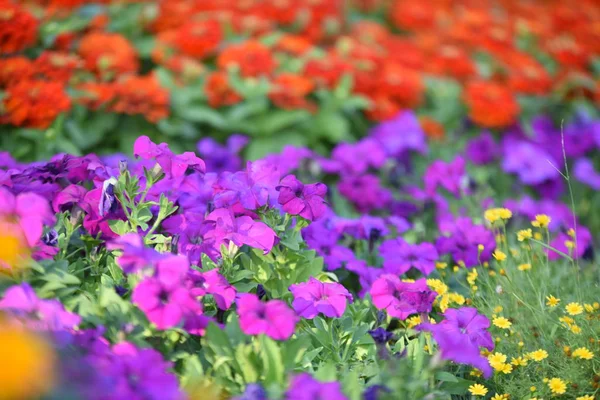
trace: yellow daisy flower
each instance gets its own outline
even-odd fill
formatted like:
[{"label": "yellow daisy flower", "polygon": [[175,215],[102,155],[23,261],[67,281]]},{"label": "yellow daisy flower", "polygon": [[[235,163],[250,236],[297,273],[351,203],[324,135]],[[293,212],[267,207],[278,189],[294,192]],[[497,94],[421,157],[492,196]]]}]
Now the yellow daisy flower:
[{"label": "yellow daisy flower", "polygon": [[487,394],[488,390],[486,387],[480,384],[474,384],[470,386],[469,386],[468,390],[472,395],[477,396],[484,396]]}]

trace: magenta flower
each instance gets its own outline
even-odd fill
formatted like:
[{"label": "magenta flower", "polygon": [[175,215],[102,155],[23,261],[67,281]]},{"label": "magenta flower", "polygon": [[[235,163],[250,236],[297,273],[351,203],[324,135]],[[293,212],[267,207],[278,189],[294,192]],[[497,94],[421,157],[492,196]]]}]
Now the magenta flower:
[{"label": "magenta flower", "polygon": [[128,233],[106,244],[108,250],[121,250],[122,254],[116,258],[117,264],[122,268],[125,273],[135,273],[147,267],[153,267],[154,263],[165,257],[152,248],[146,247],[141,236],[135,233]]},{"label": "magenta flower", "polygon": [[455,196],[458,197],[465,191],[468,182],[465,167],[465,161],[461,156],[457,156],[453,161],[448,163],[440,160],[433,162],[427,169],[424,176],[425,190],[429,196],[433,196],[435,194],[438,187],[442,187]]},{"label": "magenta flower", "polygon": [[272,205],[276,203],[278,193],[275,188],[279,184],[280,178],[280,172],[276,165],[274,165],[264,160],[260,160],[252,162],[248,162],[245,171],[240,171],[233,173],[226,172],[220,175],[218,180],[213,186],[215,191],[214,200],[214,204],[217,208],[234,206],[239,204],[243,209],[252,210],[267,204]]},{"label": "magenta flower", "polygon": [[286,340],[290,338],[294,332],[298,318],[283,300],[273,300],[266,302],[261,302],[256,294],[246,293],[239,296],[236,302],[239,316],[240,327],[243,332],[248,335],[257,335],[264,334],[273,339],[278,340]]},{"label": "magenta flower", "polygon": [[338,400],[345,400],[349,399],[343,394],[340,382],[320,382],[316,380],[308,373],[300,373],[292,378],[289,389],[286,393],[285,400],[313,400],[317,399]]},{"label": "magenta flower", "polygon": [[179,178],[183,177],[188,169],[198,172],[204,173],[206,169],[204,161],[198,157],[192,152],[186,152],[177,156],[171,151],[166,143],[155,144],[146,136],[141,136],[134,142],[134,156],[139,157],[145,160],[155,160],[159,165],[168,178]]},{"label": "magenta flower", "polygon": [[391,274],[400,275],[406,272],[412,268],[419,270],[425,277],[435,270],[435,264],[439,256],[435,247],[430,243],[410,244],[399,238],[384,241],[379,248],[381,257],[384,259],[383,267],[386,272]]},{"label": "magenta flower", "polygon": [[370,292],[374,306],[381,310],[385,309],[390,316],[404,320],[413,314],[429,313],[432,309],[432,305],[437,295],[437,293],[429,289],[424,278],[418,280],[414,282],[403,282],[395,275],[383,274],[372,284]]},{"label": "magenta flower", "polygon": [[186,398],[179,387],[176,375],[170,371],[173,364],[165,361],[159,352],[151,348],[139,349],[129,342],[121,342],[113,346],[111,358],[108,365],[111,370],[110,376],[116,378],[114,391],[110,396],[102,397],[104,399],[110,398],[117,399],[178,400],[182,400]]},{"label": "magenta flower", "polygon": [[44,331],[48,331],[71,330],[81,323],[81,318],[77,315],[65,310],[63,305],[57,300],[43,300],[39,298],[29,284],[23,282],[23,284],[11,287],[5,292],[4,296],[0,302],[0,309],[5,311],[16,318],[24,325],[32,329]]},{"label": "magenta flower", "polygon": [[480,347],[483,347],[490,351],[494,350],[494,343],[490,334],[487,330],[490,325],[488,318],[482,314],[478,314],[476,308],[468,307],[464,307],[459,309],[448,309],[444,314],[445,319],[437,324],[424,323],[417,326],[417,330],[427,331],[431,332],[433,337],[438,344],[441,354],[443,358],[458,363],[470,365],[477,368],[483,372],[485,377],[488,378],[492,375],[492,370],[487,359],[480,354]]},{"label": "magenta flower", "polygon": [[259,221],[254,221],[250,216],[243,216],[235,218],[233,212],[228,209],[222,208],[214,211],[206,216],[205,223],[208,228],[208,230],[204,236],[205,240],[211,241],[215,250],[219,251],[221,244],[227,244],[231,241],[238,247],[245,245],[263,250],[265,254],[269,252],[275,243],[276,235],[274,231],[264,223]]},{"label": "magenta flower", "polygon": [[294,296],[292,305],[297,314],[308,319],[312,319],[320,313],[328,317],[332,317],[337,318],[342,316],[345,310],[348,301],[352,302],[353,297],[344,286],[338,283],[325,283],[311,277],[308,282],[291,285],[289,289]]},{"label": "magenta flower", "polygon": [[44,225],[53,225],[55,222],[55,217],[51,210],[47,200],[35,193],[21,193],[16,196],[6,189],[0,186],[0,219],[15,221],[21,228],[29,245],[33,247],[38,243],[42,235]]},{"label": "magenta flower", "polygon": [[171,256],[160,261],[156,265],[156,272],[154,276],[148,277],[141,281],[135,288],[132,295],[132,302],[138,306],[146,315],[148,319],[156,325],[158,329],[167,329],[179,325],[187,314],[200,314],[202,310],[200,305],[192,296],[189,290],[183,282],[189,268],[189,262],[185,256]]},{"label": "magenta flower", "polygon": [[82,202],[85,195],[87,191],[84,187],[72,184],[66,187],[55,196],[52,201],[52,207],[55,212],[65,211]]},{"label": "magenta flower", "polygon": [[200,297],[208,294],[212,295],[218,307],[222,310],[227,310],[235,300],[236,294],[236,288],[229,284],[229,283],[224,276],[219,273],[217,269],[213,269],[205,272],[190,270],[188,275],[193,285],[191,289],[191,294],[195,297]]},{"label": "magenta flower", "polygon": [[[467,217],[461,217],[451,220],[440,229],[447,235],[439,237],[436,242],[436,246],[440,254],[451,254],[454,261],[464,263],[467,268],[473,267],[491,259],[492,252],[494,251],[496,246],[494,234],[483,225],[476,225]],[[483,251],[479,251],[478,247],[481,243],[484,247]]]},{"label": "magenta flower", "polygon": [[299,215],[308,220],[313,221],[318,219],[325,214],[327,209],[325,201],[327,190],[326,184],[318,183],[305,185],[301,182],[293,175],[289,175],[281,180],[280,185],[275,188],[279,191],[278,203],[282,205],[283,210],[289,214],[294,215]]}]

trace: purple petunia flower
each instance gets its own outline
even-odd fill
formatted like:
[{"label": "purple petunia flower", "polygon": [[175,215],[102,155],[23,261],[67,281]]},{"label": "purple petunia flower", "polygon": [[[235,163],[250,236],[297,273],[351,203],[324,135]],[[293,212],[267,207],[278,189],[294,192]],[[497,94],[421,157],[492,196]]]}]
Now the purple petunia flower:
[{"label": "purple petunia flower", "polygon": [[388,331],[381,327],[376,328],[376,329],[368,331],[369,334],[377,344],[384,344],[388,342],[393,337],[393,333]]},{"label": "purple petunia flower", "polygon": [[[436,246],[440,254],[451,254],[455,262],[463,262],[467,268],[473,267],[491,259],[492,252],[495,250],[496,244],[494,234],[484,226],[473,224],[469,217],[460,217],[453,221],[449,221],[440,228],[447,235],[438,238],[436,242]],[[480,252],[478,247],[481,243],[485,248]]]},{"label": "purple petunia flower", "polygon": [[172,366],[170,362],[165,362],[161,354],[153,349],[138,349],[132,343],[122,342],[113,346],[110,361],[111,376],[117,377],[117,382],[109,398],[116,400],[137,399],[160,400],[182,400],[187,397],[180,391],[176,375],[168,371]]},{"label": "purple petunia flower", "polygon": [[428,313],[432,310],[432,305],[437,295],[437,293],[429,289],[424,278],[418,280],[414,282],[402,282],[396,275],[384,274],[379,277],[373,284],[370,291],[373,303],[377,309],[385,309],[389,315],[403,320],[414,314]]},{"label": "purple petunia flower", "polygon": [[575,162],[573,175],[576,179],[595,190],[600,190],[600,174],[595,170],[593,162],[587,158],[580,158]]},{"label": "purple petunia flower", "polygon": [[352,175],[342,176],[338,186],[339,193],[353,203],[359,212],[368,212],[375,209],[385,208],[392,201],[392,193],[387,189],[381,186],[380,179],[376,176],[369,173],[364,175],[356,176]]},{"label": "purple petunia flower", "polygon": [[65,211],[82,202],[87,191],[84,187],[72,184],[66,187],[53,198],[52,203],[52,207],[55,212]]},{"label": "purple petunia flower", "polygon": [[63,305],[57,300],[43,300],[39,298],[29,284],[23,282],[23,284],[10,287],[5,293],[0,303],[0,310],[4,310],[17,319],[24,325],[31,329],[45,331],[52,331],[71,330],[81,323],[81,318],[77,315],[65,310]]},{"label": "purple petunia flower", "polygon": [[276,188],[279,192],[278,202],[282,205],[283,210],[287,213],[293,215],[298,215],[308,220],[313,221],[318,219],[325,214],[327,207],[325,201],[325,197],[327,193],[327,187],[322,183],[309,184],[305,185],[301,182],[293,175],[288,175],[281,180],[280,184]]},{"label": "purple petunia flower", "polygon": [[197,147],[198,152],[203,158],[206,163],[208,171],[219,173],[227,171],[232,172],[240,169],[242,162],[238,154],[248,142],[248,138],[242,135],[231,135],[228,139],[226,145],[221,145],[213,139],[209,137],[203,139],[198,142]]},{"label": "purple petunia flower", "polygon": [[229,283],[225,277],[219,273],[217,269],[215,269],[204,272],[189,270],[188,277],[192,283],[191,294],[196,297],[200,297],[208,294],[212,295],[219,309],[226,310],[233,304],[236,296],[236,288],[229,284]]},{"label": "purple petunia flower", "polygon": [[341,390],[341,384],[338,382],[320,382],[316,380],[308,373],[302,373],[293,377],[288,390],[285,396],[285,400],[313,400],[317,399],[338,400],[348,400]]},{"label": "purple petunia flower", "polygon": [[559,177],[560,173],[557,169],[560,165],[553,157],[542,148],[526,141],[519,141],[508,139],[504,141],[504,156],[502,160],[502,167],[505,172],[516,174],[521,182],[528,185],[534,185],[541,184],[548,180],[553,180]]},{"label": "purple petunia flower", "polygon": [[397,116],[390,120],[381,123],[372,128],[370,135],[382,145],[389,156],[396,157],[400,157],[411,151],[417,152],[423,154],[427,152],[427,147],[426,136],[414,112],[410,111],[401,111]]},{"label": "purple petunia flower", "polygon": [[435,194],[438,187],[442,187],[452,194],[457,197],[464,193],[467,187],[468,181],[465,169],[465,161],[460,155],[452,161],[448,163],[440,160],[433,162],[427,169],[424,176],[425,190],[428,195],[432,196]]},{"label": "purple petunia flower", "polygon": [[485,131],[475,138],[469,141],[465,150],[467,158],[475,165],[485,165],[494,161],[499,154],[499,150],[498,146],[494,140],[492,135],[489,131]]},{"label": "purple petunia flower", "polygon": [[[589,230],[585,226],[579,225],[575,231],[575,238],[564,232],[560,232],[550,243],[551,247],[565,254],[569,254],[574,258],[581,258],[592,244],[593,242],[593,238]],[[550,260],[556,260],[562,257],[559,253],[549,250],[548,252]],[[569,249],[565,243],[569,241],[572,242],[577,246],[572,250]]]},{"label": "purple petunia flower", "polygon": [[207,216],[204,223],[208,229],[204,236],[205,240],[211,241],[212,245],[216,251],[219,251],[221,244],[226,244],[232,242],[240,248],[243,244],[260,249],[266,254],[270,251],[275,243],[276,235],[274,231],[266,224],[259,221],[254,221],[250,216],[243,216],[235,218],[231,210],[222,208],[214,211]]},{"label": "purple petunia flower", "polygon": [[487,359],[480,354],[480,347],[484,347],[490,351],[494,350],[494,343],[490,333],[486,330],[490,327],[490,322],[486,316],[477,313],[477,309],[470,307],[464,307],[459,309],[448,309],[444,314],[445,319],[437,324],[424,323],[417,326],[417,330],[427,331],[431,332],[440,349],[443,358],[458,363],[470,365],[477,368],[483,372],[485,377],[488,378],[492,375],[492,369]]},{"label": "purple petunia flower", "polygon": [[171,151],[166,143],[155,144],[146,136],[141,136],[135,141],[133,150],[134,156],[139,157],[145,160],[154,160],[158,163],[168,179],[183,177],[188,169],[202,173],[206,172],[206,167],[204,161],[198,157],[192,152],[186,152],[177,156]]},{"label": "purple petunia flower", "polygon": [[184,279],[189,269],[189,262],[185,256],[170,256],[157,262],[155,275],[144,279],[133,289],[132,302],[138,306],[146,315],[149,320],[156,325],[158,329],[166,329],[174,327],[181,323],[187,314],[201,314],[202,310],[201,305],[192,296],[189,290],[184,284]]},{"label": "purple petunia flower", "polygon": [[239,296],[236,301],[239,317],[240,327],[243,332],[248,335],[257,335],[264,334],[273,339],[278,340],[286,340],[290,338],[294,332],[298,318],[283,300],[271,300],[267,302],[262,302],[256,294],[246,293]]},{"label": "purple petunia flower", "polygon": [[234,397],[232,400],[268,400],[267,394],[264,388],[258,383],[251,383],[246,386],[246,389],[242,395]]},{"label": "purple petunia flower", "polygon": [[135,233],[127,233],[110,242],[107,243],[107,250],[121,250],[122,254],[116,258],[117,264],[122,268],[125,273],[135,273],[147,267],[153,267],[155,263],[165,257],[152,248],[146,247],[141,236]]},{"label": "purple petunia flower", "polygon": [[400,238],[383,241],[379,248],[380,254],[384,260],[383,267],[386,273],[400,275],[406,272],[412,268],[419,270],[425,277],[435,270],[435,264],[439,256],[435,247],[430,243],[410,244]]},{"label": "purple petunia flower", "polygon": [[370,138],[366,138],[356,143],[341,143],[336,146],[332,152],[332,160],[330,167],[324,166],[330,172],[342,172],[354,175],[360,175],[365,173],[371,167],[376,170],[380,169],[384,164],[387,158],[383,146],[378,142]]},{"label": "purple petunia flower", "polygon": [[295,311],[301,316],[308,319],[312,319],[320,313],[328,317],[333,317],[338,318],[343,315],[348,301],[352,302],[352,296],[344,286],[338,283],[325,283],[311,277],[308,282],[291,285],[289,289],[295,297],[292,304]]},{"label": "purple petunia flower", "polygon": [[245,171],[240,171],[233,173],[226,172],[220,175],[218,179],[213,186],[215,191],[214,200],[214,204],[217,208],[234,206],[239,205],[241,209],[253,210],[267,204],[272,205],[276,203],[278,195],[276,188],[280,181],[280,172],[277,166],[261,159],[254,162],[248,162]]},{"label": "purple petunia flower", "polygon": [[42,235],[44,225],[53,225],[55,222],[55,218],[46,199],[34,193],[22,193],[15,196],[5,188],[0,187],[0,219],[15,221],[21,228],[29,245],[33,247],[38,243]]}]

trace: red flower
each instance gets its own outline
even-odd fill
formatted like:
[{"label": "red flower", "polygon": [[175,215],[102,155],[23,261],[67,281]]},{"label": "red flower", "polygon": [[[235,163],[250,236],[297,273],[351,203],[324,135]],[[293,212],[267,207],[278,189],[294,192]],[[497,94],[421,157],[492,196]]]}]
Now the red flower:
[{"label": "red flower", "polygon": [[39,75],[45,79],[49,80],[65,82],[69,81],[74,72],[78,69],[82,67],[83,61],[76,55],[67,53],[50,51],[44,51],[34,62],[35,73]]},{"label": "red flower", "polygon": [[399,28],[413,31],[432,29],[436,23],[436,7],[428,1],[400,0],[396,0],[393,5],[391,12],[391,17],[394,24]]},{"label": "red flower", "polygon": [[332,88],[336,86],[339,80],[344,74],[352,71],[352,66],[334,53],[330,53],[322,58],[318,58],[310,59],[305,65],[303,74],[310,77],[313,80],[321,87]]},{"label": "red flower", "polygon": [[154,75],[149,75],[145,76],[130,76],[121,81],[114,82],[114,101],[110,108],[111,111],[132,115],[143,115],[149,122],[156,122],[168,116],[169,112],[169,92],[162,87]]},{"label": "red flower", "polygon": [[115,96],[115,86],[111,83],[94,83],[90,82],[79,85],[77,89],[82,92],[81,96],[76,99],[77,103],[82,104],[93,110],[97,110],[103,107],[108,108]]},{"label": "red flower", "polygon": [[17,83],[9,87],[6,91],[6,96],[3,101],[3,114],[0,118],[0,123],[7,123],[18,126],[41,129],[47,129],[60,113],[68,111],[71,106],[71,101],[65,92],[63,84],[59,82],[32,81],[28,80]]},{"label": "red flower", "polygon": [[238,67],[242,76],[249,77],[254,77],[262,75],[268,75],[272,73],[276,67],[276,63],[272,56],[270,49],[265,46],[256,40],[248,40],[248,41],[230,46],[223,51],[218,57],[217,62],[218,67],[224,69],[231,67]]},{"label": "red flower", "polygon": [[81,40],[79,48],[79,53],[84,60],[86,68],[104,79],[114,79],[118,77],[122,74],[135,73],[138,68],[138,62],[137,55],[135,50],[129,41],[119,34],[93,32],[88,34]]},{"label": "red flower", "polygon": [[383,71],[379,71],[378,92],[388,96],[402,108],[414,108],[421,102],[424,90],[424,86],[420,74],[413,70],[403,67],[398,64],[389,63],[384,66]]},{"label": "red flower", "polygon": [[20,82],[32,78],[34,73],[32,62],[24,57],[18,56],[4,59],[0,59],[0,87],[6,87]]},{"label": "red flower", "polygon": [[469,117],[477,124],[483,127],[490,128],[500,128],[508,126],[515,122],[520,108],[513,94],[509,89],[498,83],[485,81],[475,81],[468,84],[465,89],[464,99],[469,109]]},{"label": "red flower", "polygon": [[163,41],[167,45],[172,47],[184,55],[201,59],[213,54],[223,39],[223,33],[220,23],[215,20],[207,20],[205,21],[191,21],[186,23],[177,29],[163,34],[159,37],[159,41]]},{"label": "red flower", "polygon": [[309,79],[300,75],[289,73],[283,73],[276,77],[272,84],[273,88],[269,94],[269,97],[275,105],[283,109],[312,109],[316,107],[311,103],[305,98],[314,90],[314,83]]},{"label": "red flower", "polygon": [[38,21],[28,12],[22,8],[5,1],[0,3],[0,54],[9,54],[21,51],[35,43],[37,37]]},{"label": "red flower", "polygon": [[230,85],[228,79],[227,72],[217,71],[209,75],[206,82],[205,90],[208,102],[211,107],[218,107],[236,104],[242,100],[241,96],[236,93]]}]

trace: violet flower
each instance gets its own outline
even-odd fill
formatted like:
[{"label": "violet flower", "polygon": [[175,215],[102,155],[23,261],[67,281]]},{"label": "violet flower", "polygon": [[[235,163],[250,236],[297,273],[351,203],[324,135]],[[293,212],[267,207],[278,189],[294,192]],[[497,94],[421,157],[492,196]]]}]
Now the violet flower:
[{"label": "violet flower", "polygon": [[424,278],[418,280],[414,282],[402,282],[396,275],[384,274],[379,277],[373,284],[370,291],[373,303],[377,309],[385,309],[390,316],[404,320],[413,314],[429,313],[430,312],[437,293],[429,289]]},{"label": "violet flower", "polygon": [[[436,242],[436,247],[440,254],[450,254],[456,263],[464,263],[467,268],[471,268],[491,259],[491,255],[495,249],[496,245],[494,234],[484,226],[473,224],[469,217],[461,217],[449,222],[442,229],[446,236],[439,237]],[[482,251],[478,250],[480,244],[484,246]]]},{"label": "violet flower", "polygon": [[341,390],[341,384],[338,382],[320,382],[316,380],[308,373],[300,373],[292,378],[289,388],[285,396],[285,400],[313,400],[317,399],[338,400],[348,400]]},{"label": "violet flower", "polygon": [[122,254],[116,258],[116,262],[122,269],[127,274],[139,272],[146,267],[153,267],[155,263],[165,257],[152,248],[145,246],[142,237],[135,233],[128,233],[118,237],[114,240],[107,243],[107,250],[121,250]]},{"label": "violet flower", "polygon": [[548,153],[542,148],[526,141],[505,140],[504,145],[504,155],[502,161],[502,167],[505,172],[516,174],[521,182],[528,185],[534,185],[543,183],[548,180],[552,180],[557,178],[561,175],[557,169],[561,165]]},{"label": "violet flower", "polygon": [[433,162],[427,169],[424,176],[425,190],[429,196],[433,196],[436,192],[437,188],[441,187],[445,189],[450,193],[457,197],[464,193],[467,187],[468,180],[465,169],[465,161],[461,156],[457,156],[454,160],[448,163],[440,160]]},{"label": "violet flower", "polygon": [[242,162],[238,154],[247,143],[249,138],[241,135],[230,135],[225,145],[220,144],[210,137],[204,138],[197,143],[197,148],[198,152],[205,162],[209,171],[219,173],[227,171],[232,172],[241,169]]},{"label": "violet flower", "polygon": [[380,255],[384,259],[383,268],[388,273],[399,275],[404,274],[412,268],[419,270],[425,277],[435,270],[435,264],[439,256],[435,247],[430,243],[410,244],[400,238],[383,241],[379,248]]},{"label": "violet flower", "polygon": [[431,332],[433,337],[438,344],[442,358],[461,364],[467,364],[477,368],[483,372],[485,377],[488,378],[492,375],[492,369],[487,359],[480,354],[480,347],[483,347],[490,351],[494,350],[494,343],[490,334],[487,330],[490,326],[490,322],[486,316],[477,313],[477,309],[470,307],[465,307],[458,309],[448,309],[444,314],[445,319],[437,324],[424,323],[417,326],[417,330],[427,331]]},{"label": "violet flower", "polygon": [[325,198],[327,191],[327,187],[322,183],[309,184],[305,185],[301,182],[293,175],[288,175],[281,180],[280,184],[276,188],[279,192],[278,202],[282,205],[282,209],[287,213],[291,215],[298,215],[310,221],[316,220],[325,214],[327,208]]},{"label": "violet flower", "polygon": [[466,149],[466,156],[474,165],[484,165],[492,163],[496,159],[499,154],[499,148],[492,135],[488,130],[480,134],[476,137],[468,142]]},{"label": "violet flower", "polygon": [[293,335],[298,318],[283,300],[271,300],[267,302],[261,302],[256,294],[246,293],[239,296],[236,302],[239,316],[240,327],[243,332],[248,335],[257,335],[264,334],[273,339],[278,340],[287,340]]},{"label": "violet flower", "polygon": [[118,378],[114,391],[109,397],[115,400],[138,399],[159,400],[182,400],[186,398],[180,390],[176,375],[169,371],[172,367],[171,363],[165,361],[159,352],[151,348],[139,349],[129,342],[122,342],[113,346],[110,368],[113,371],[111,375]]},{"label": "violet flower", "polygon": [[372,128],[370,132],[371,136],[380,143],[387,154],[393,157],[400,157],[411,151],[423,154],[428,151],[426,137],[414,112],[410,111],[401,111],[392,119],[381,123]]},{"label": "violet flower", "polygon": [[0,310],[4,310],[21,322],[22,324],[31,329],[43,331],[52,331],[71,330],[81,323],[81,318],[77,315],[65,310],[63,305],[57,300],[43,300],[38,297],[32,288],[27,282],[20,285],[12,286],[5,292],[4,296],[0,302]]},{"label": "violet flower", "polygon": [[344,286],[338,283],[325,283],[311,277],[308,282],[291,285],[289,289],[292,293],[294,297],[292,305],[297,314],[308,319],[312,319],[320,313],[328,317],[337,318],[342,316],[346,308],[347,302],[352,302],[352,296]]},{"label": "violet flower", "polygon": [[575,178],[586,185],[595,190],[600,190],[600,173],[597,172],[592,161],[587,158],[580,158],[575,162],[573,174]]}]

